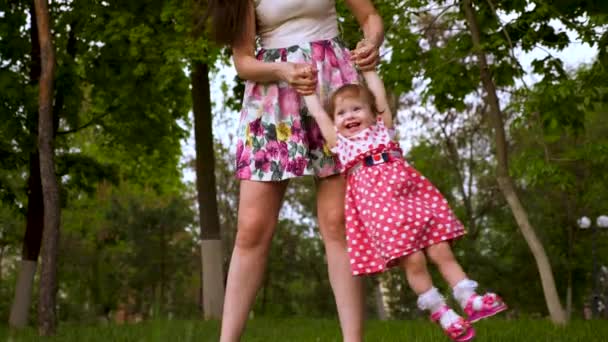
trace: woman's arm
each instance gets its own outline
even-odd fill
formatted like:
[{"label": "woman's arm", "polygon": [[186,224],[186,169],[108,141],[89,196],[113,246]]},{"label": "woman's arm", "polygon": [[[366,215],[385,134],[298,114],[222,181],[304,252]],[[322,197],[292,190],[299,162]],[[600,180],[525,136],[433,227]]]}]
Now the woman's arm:
[{"label": "woman's arm", "polygon": [[357,44],[357,54],[353,55],[353,59],[359,68],[364,71],[374,69],[379,60],[379,50],[384,38],[384,30],[381,16],[378,13],[370,0],[345,0],[347,5],[355,17],[357,21],[363,30],[365,39]]},{"label": "woman's arm", "polygon": [[256,33],[255,22],[255,10],[253,5],[253,1],[249,1],[249,5],[247,10],[246,23],[246,27],[243,35],[236,40],[232,45],[233,59],[238,76],[243,79],[258,82],[274,82],[282,79],[282,70],[284,67],[283,63],[268,63],[255,59],[255,37]]},{"label": "woman's arm", "polygon": [[364,32],[364,36],[376,49],[379,48],[383,41],[384,37],[383,23],[381,17],[375,8],[371,0],[345,0],[346,4],[353,14]]},{"label": "woman's arm", "polygon": [[311,115],[315,120],[319,126],[322,134],[327,144],[331,148],[336,146],[337,140],[337,136],[334,124],[333,122],[323,107],[319,98],[317,95],[309,95],[304,97],[304,101]]},{"label": "woman's arm", "polygon": [[309,65],[300,63],[276,62],[268,62],[260,61],[255,58],[255,9],[251,0],[249,4],[245,33],[232,45],[233,59],[239,77],[243,79],[263,83],[269,82],[284,81],[288,82],[290,86],[294,87],[300,94],[305,95],[314,93],[316,86],[316,74]]},{"label": "woman's arm", "polygon": [[382,117],[384,123],[387,128],[393,128],[392,115],[388,101],[387,96],[386,90],[383,82],[376,71],[366,71],[362,73],[368,87],[374,96],[375,98],[376,106]]}]

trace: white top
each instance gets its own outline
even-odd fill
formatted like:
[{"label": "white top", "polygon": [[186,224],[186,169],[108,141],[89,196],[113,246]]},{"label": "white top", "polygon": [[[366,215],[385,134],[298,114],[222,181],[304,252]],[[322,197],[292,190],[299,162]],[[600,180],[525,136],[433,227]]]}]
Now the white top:
[{"label": "white top", "polygon": [[350,163],[357,159],[357,157],[371,150],[387,147],[393,140],[395,136],[395,129],[388,129],[381,118],[381,116],[379,116],[375,124],[365,129],[350,137],[345,137],[341,134],[337,134],[337,138],[336,145],[330,150],[334,153],[337,154],[343,167],[345,167]]},{"label": "white top", "polygon": [[255,8],[257,24],[257,34],[261,39],[261,43],[264,48],[282,48],[314,41],[331,39],[339,35],[338,29],[335,0],[255,0]]}]

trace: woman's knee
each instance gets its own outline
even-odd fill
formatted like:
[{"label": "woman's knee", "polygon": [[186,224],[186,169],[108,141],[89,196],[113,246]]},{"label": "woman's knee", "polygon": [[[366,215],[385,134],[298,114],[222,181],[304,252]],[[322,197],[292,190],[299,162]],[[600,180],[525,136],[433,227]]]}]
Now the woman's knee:
[{"label": "woman's knee", "polygon": [[249,249],[262,247],[267,248],[270,243],[278,218],[282,198],[287,185],[287,181],[281,182],[266,182],[242,181],[241,183],[238,215],[237,230],[235,241],[235,247],[243,249]]},{"label": "woman's knee", "polygon": [[441,242],[441,243],[431,246],[427,248],[426,253],[430,260],[435,264],[443,264],[449,262],[456,261],[450,247],[449,243],[445,242]]},{"label": "woman's knee", "polygon": [[346,241],[345,234],[345,223],[344,214],[343,210],[334,208],[335,209],[326,209],[319,212],[318,218],[319,228],[324,241],[329,242],[342,241]]},{"label": "woman's knee", "polygon": [[339,176],[334,176],[319,180],[317,184],[318,188],[317,197],[317,203],[318,221],[321,234],[325,242],[335,242],[345,243],[346,239],[345,234],[344,203],[344,196],[345,185],[343,177]]},{"label": "woman's knee", "polygon": [[270,243],[276,222],[276,220],[262,214],[257,214],[255,215],[249,215],[246,217],[239,217],[237,232],[235,239],[235,248],[246,249],[267,248]]}]

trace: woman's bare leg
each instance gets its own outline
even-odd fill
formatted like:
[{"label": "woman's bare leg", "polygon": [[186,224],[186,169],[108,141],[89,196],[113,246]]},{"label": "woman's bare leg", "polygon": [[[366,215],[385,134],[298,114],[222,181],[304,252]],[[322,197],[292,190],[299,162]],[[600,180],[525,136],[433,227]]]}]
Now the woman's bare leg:
[{"label": "woman's bare leg", "polygon": [[288,182],[259,182],[242,180],[240,187],[240,194],[238,214],[238,225],[234,248],[229,268],[225,295],[220,342],[234,342],[239,341],[246,324],[248,315],[263,278],[271,241],[277,222],[281,204]]},{"label": "woman's bare leg", "polygon": [[344,207],[345,183],[343,176],[334,176],[318,180],[317,206],[318,218],[321,234],[324,242],[327,259],[329,278],[335,298],[344,342],[357,342],[362,341],[364,308],[361,279],[352,275],[350,267],[350,260],[348,256],[345,233]]}]

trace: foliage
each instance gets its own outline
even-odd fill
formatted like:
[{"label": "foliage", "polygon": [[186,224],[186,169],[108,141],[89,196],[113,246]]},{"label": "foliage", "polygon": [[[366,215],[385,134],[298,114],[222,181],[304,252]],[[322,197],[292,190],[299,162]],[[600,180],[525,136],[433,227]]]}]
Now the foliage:
[{"label": "foliage", "polygon": [[[166,3],[162,1],[140,4],[111,1],[84,1],[52,1],[51,13],[57,64],[53,112],[56,118],[57,173],[61,178],[62,205],[64,209],[62,261],[59,297],[62,319],[89,319],[115,309],[132,292],[137,292],[135,309],[147,315],[152,309],[181,314],[196,310],[197,292],[190,272],[175,273],[181,266],[190,271],[197,259],[193,246],[194,239],[186,229],[193,221],[189,192],[181,182],[180,141],[186,136],[187,114],[189,105],[188,80],[183,70],[185,65],[182,55],[176,54],[175,43],[181,35],[164,15]],[[8,253],[0,264],[3,275],[2,297],[10,303],[12,295],[7,282],[14,284],[15,268],[25,225],[22,221],[27,207],[27,184],[29,159],[36,153],[37,87],[35,41],[31,41],[30,2],[11,1],[0,5],[0,81],[0,178],[1,222],[11,222],[2,225],[3,235],[10,245],[2,245],[2,251]],[[114,239],[106,240],[102,235],[111,231]],[[163,244],[168,249],[162,257],[158,251]],[[156,271],[160,265],[167,268],[164,273]],[[100,196],[100,189],[105,189],[107,196]]]},{"label": "foliage", "polygon": [[[61,320],[90,322],[111,318],[120,308],[145,317],[162,316],[195,317],[199,298],[199,252],[192,184],[183,183],[180,142],[188,135],[190,92],[186,71],[193,60],[213,64],[213,71],[226,66],[230,51],[218,49],[192,29],[198,2],[164,1],[138,2],[77,0],[51,2],[58,61],[56,91],[58,173],[61,177],[63,216],[59,300]],[[575,318],[579,317],[591,291],[591,235],[575,227],[577,217],[605,215],[608,159],[606,20],[608,12],[604,1],[475,1],[490,66],[507,117],[511,172],[555,270],[560,296],[565,299],[570,280]],[[388,0],[375,2],[385,22],[386,35],[380,72],[390,91],[398,96],[400,131],[423,130],[421,137],[402,135],[402,141],[408,143],[407,159],[441,189],[470,233],[453,247],[468,274],[486,288],[499,292],[512,307],[511,315],[544,315],[545,309],[537,272],[529,252],[497,190],[493,169],[495,164],[474,52],[458,1]],[[0,2],[0,255],[0,319],[6,320],[14,286],[27,205],[28,162],[36,147],[36,83],[28,23],[29,3],[24,1]],[[311,177],[291,181],[272,247],[266,278],[252,315],[336,317],[335,306],[327,276],[323,247],[316,225],[315,181]],[[183,336],[184,340],[217,335],[214,323],[149,323],[130,327],[68,328],[57,337],[69,340],[81,335],[138,339]],[[227,270],[237,222],[238,184],[233,175],[232,150],[216,138],[216,173],[221,228]],[[480,336],[489,340],[592,339],[602,327],[579,322],[560,332],[540,322],[499,322],[481,325]],[[246,339],[272,340],[278,335],[289,340],[338,339],[338,325],[328,321],[254,320]],[[367,311],[372,318],[377,313],[371,290],[379,280],[387,287],[388,306],[394,318],[415,318],[421,316],[400,272],[395,271],[367,281]],[[441,338],[437,328],[419,323],[371,323],[368,340]],[[600,53],[593,63],[570,71],[555,53],[575,40],[595,46]],[[354,47],[362,32],[342,1],[338,3],[341,33],[348,47]],[[228,101],[215,107],[238,110],[244,83],[221,85]],[[526,71],[519,53],[545,49]],[[608,246],[604,237],[596,241],[601,263],[605,264]],[[446,295],[451,291],[434,272],[434,280]],[[214,114],[235,119],[238,115],[221,111]],[[533,73],[538,82],[531,85],[527,76]],[[569,29],[575,36],[568,36],[559,26]]]},{"label": "foliage", "polygon": [[[196,267],[198,251],[191,233],[194,213],[186,199],[174,194],[159,195],[153,189],[125,184],[115,187],[101,183],[94,197],[76,200],[73,206],[65,212],[61,259],[61,273],[63,280],[60,289],[68,300],[62,302],[66,307],[64,319],[82,319],[85,315],[102,316],[125,305],[130,313],[137,313],[147,317],[159,309],[161,314],[171,312],[175,315],[190,314],[197,305],[197,293],[192,282],[193,271]],[[72,254],[81,256],[77,261],[71,259]]]},{"label": "foliage", "polygon": [[[164,341],[168,340],[189,341],[218,341],[219,323],[214,321],[208,322],[171,320],[173,321],[152,321],[134,325],[78,326],[65,325],[56,337],[48,341],[80,341],[85,338],[87,341],[128,340]],[[549,322],[541,320],[521,320],[515,321],[493,320],[481,322],[475,325],[477,333],[476,341],[496,341],[501,342],[516,341],[572,341],[576,340],[593,341],[604,341],[608,335],[607,326],[600,321],[576,321],[566,328],[553,327]],[[248,328],[243,337],[243,341],[340,341],[341,338],[337,321],[316,319],[278,319],[253,319],[248,324]],[[437,326],[427,320],[415,320],[413,321],[392,321],[386,322],[372,321],[367,324],[365,340],[386,342],[407,340],[425,342],[446,340],[445,336]],[[16,342],[38,341],[34,331],[27,331],[11,337]],[[8,332],[0,330],[0,337]]]}]

